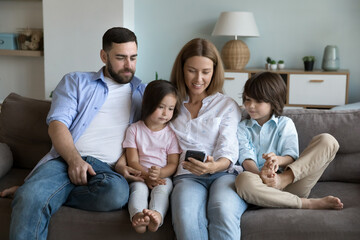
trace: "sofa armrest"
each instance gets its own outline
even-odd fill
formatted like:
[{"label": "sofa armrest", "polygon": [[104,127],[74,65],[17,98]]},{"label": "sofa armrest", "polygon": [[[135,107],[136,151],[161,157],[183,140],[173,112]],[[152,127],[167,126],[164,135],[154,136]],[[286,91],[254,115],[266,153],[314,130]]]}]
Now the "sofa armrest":
[{"label": "sofa armrest", "polygon": [[0,143],[0,178],[1,178],[7,174],[7,173],[11,168],[13,164],[13,157],[10,149],[8,145],[4,143]]}]

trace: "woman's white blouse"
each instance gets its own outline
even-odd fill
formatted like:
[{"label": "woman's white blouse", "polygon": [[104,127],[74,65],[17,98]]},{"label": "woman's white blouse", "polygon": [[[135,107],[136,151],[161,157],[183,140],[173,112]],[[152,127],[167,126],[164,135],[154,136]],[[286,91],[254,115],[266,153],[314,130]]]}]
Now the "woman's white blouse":
[{"label": "woman's white blouse", "polygon": [[237,126],[241,118],[241,114],[239,106],[234,100],[227,96],[220,93],[216,93],[203,99],[201,108],[198,114],[197,118],[191,119],[191,114],[184,105],[188,100],[184,101],[181,107],[178,117],[170,123],[171,128],[173,129],[179,141],[179,144],[182,150],[182,153],[180,157],[180,163],[178,167],[176,175],[187,174],[192,173],[182,168],[182,163],[184,160],[185,154],[187,150],[191,150],[204,151],[208,155],[213,156],[215,161],[222,157],[229,159],[232,163],[228,170],[232,172],[233,166],[237,161],[239,149],[237,137]]}]

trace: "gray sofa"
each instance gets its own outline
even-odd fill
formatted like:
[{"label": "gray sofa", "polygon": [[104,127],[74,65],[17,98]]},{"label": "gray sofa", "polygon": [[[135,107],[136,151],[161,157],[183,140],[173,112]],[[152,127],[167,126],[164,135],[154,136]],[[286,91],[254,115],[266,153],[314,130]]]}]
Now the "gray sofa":
[{"label": "gray sofa", "polygon": [[[340,239],[360,239],[360,110],[346,110],[342,111],[322,110],[286,110],[285,114],[293,119],[299,132],[300,150],[303,150],[313,136],[320,133],[327,132],[333,135],[340,142],[340,149],[335,159],[329,166],[311,193],[311,197],[322,197],[328,195],[332,195],[340,197],[344,204],[344,209],[339,211],[333,210],[314,210],[251,208],[246,211],[241,219],[242,239]],[[22,184],[24,178],[45,153],[50,149],[51,142],[48,136],[45,120],[51,102],[22,97],[16,94],[10,94],[3,102],[0,115],[0,191],[10,186]],[[175,235],[172,229],[170,212],[166,217],[164,224],[156,233],[137,234],[131,227],[127,210],[108,212],[88,212],[64,206],[52,217],[49,228],[49,239],[153,239],[174,239]],[[0,239],[8,239],[11,210],[11,198],[0,198]]]}]

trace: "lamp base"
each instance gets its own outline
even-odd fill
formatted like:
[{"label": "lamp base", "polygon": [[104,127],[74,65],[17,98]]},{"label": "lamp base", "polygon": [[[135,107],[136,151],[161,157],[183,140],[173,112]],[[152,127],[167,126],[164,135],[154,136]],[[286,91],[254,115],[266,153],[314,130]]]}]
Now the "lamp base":
[{"label": "lamp base", "polygon": [[223,48],[221,52],[221,56],[226,69],[233,69],[240,70],[244,68],[248,62],[250,58],[250,53],[249,49],[245,43],[243,41],[239,40],[232,40],[228,42],[227,42]]}]

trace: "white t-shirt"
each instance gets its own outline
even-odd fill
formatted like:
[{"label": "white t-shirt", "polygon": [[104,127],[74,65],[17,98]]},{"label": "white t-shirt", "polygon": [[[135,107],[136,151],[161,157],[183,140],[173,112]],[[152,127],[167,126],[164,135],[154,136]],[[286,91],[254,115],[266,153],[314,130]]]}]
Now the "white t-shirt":
[{"label": "white t-shirt", "polygon": [[149,168],[152,166],[157,166],[161,168],[167,165],[167,155],[172,154],[180,154],[181,152],[177,139],[174,133],[168,125],[160,131],[152,131],[147,127],[143,121],[139,121],[132,124],[127,130],[125,139],[123,143],[123,148],[137,148],[139,157],[139,162],[143,167]]},{"label": "white t-shirt", "polygon": [[131,102],[131,88],[130,84],[120,84],[108,78],[105,78],[109,91],[107,99],[83,134],[75,144],[75,145],[81,156],[91,156],[111,165],[115,164],[121,155],[122,153],[122,149],[121,145],[124,139],[126,130],[129,125]]},{"label": "white t-shirt", "polygon": [[239,150],[237,135],[237,126],[241,118],[241,114],[239,106],[234,100],[227,96],[220,93],[216,93],[205,98],[202,102],[202,106],[196,118],[192,119],[190,113],[184,105],[184,103],[189,102],[185,100],[181,107],[180,113],[176,119],[170,123],[170,126],[174,131],[179,141],[182,152],[180,159],[180,163],[176,175],[187,174],[192,173],[187,170],[183,169],[181,162],[184,161],[186,150],[193,150],[204,151],[208,155],[213,156],[215,161],[222,157],[229,159],[232,163],[228,170],[232,172],[233,164],[237,163]]}]

